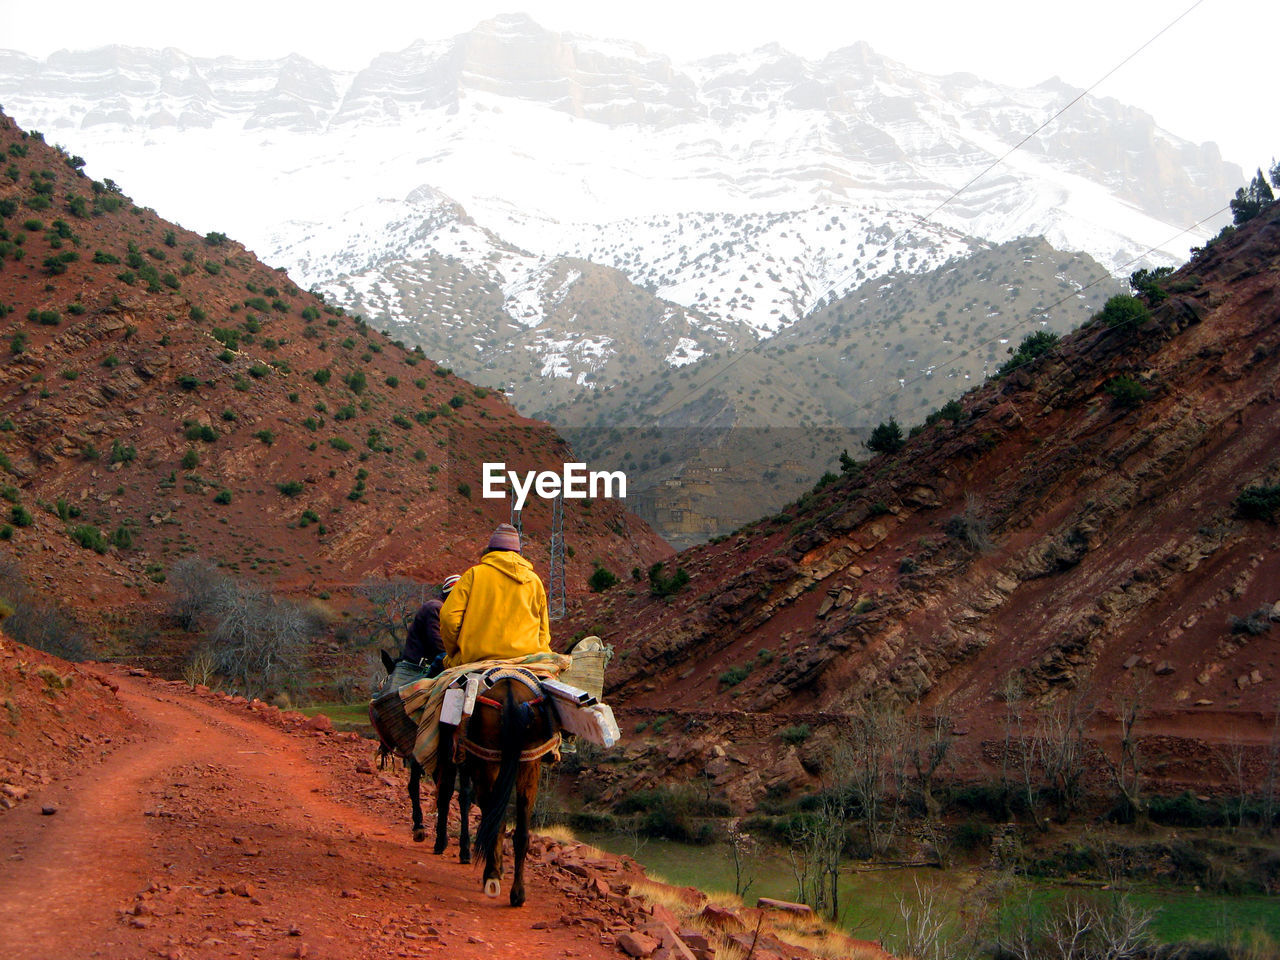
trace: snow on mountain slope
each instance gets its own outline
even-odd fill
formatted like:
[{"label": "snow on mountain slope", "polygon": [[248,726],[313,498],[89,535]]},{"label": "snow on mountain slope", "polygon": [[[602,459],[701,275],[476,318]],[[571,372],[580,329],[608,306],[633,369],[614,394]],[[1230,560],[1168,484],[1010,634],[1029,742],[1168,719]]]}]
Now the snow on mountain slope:
[{"label": "snow on mountain slope", "polygon": [[[1159,128],[1140,109],[1087,97],[949,205],[939,205],[1079,92],[1053,80],[1025,90],[993,84],[971,75],[930,76],[855,44],[812,62],[776,46],[682,66],[634,44],[549,32],[520,14],[494,18],[452,39],[416,42],[351,74],[296,57],[260,62],[122,47],[36,58],[0,50],[0,100],[19,122],[93,158],[91,174],[116,178],[140,202],[173,211],[193,228],[235,232],[266,257],[384,323],[407,329],[464,324],[471,350],[492,338],[505,345],[508,320],[521,330],[570,320],[558,304],[585,280],[565,281],[567,257],[612,267],[662,300],[681,305],[689,337],[704,350],[779,331],[828,300],[886,272],[925,271],[984,242],[1041,234],[1059,249],[1084,250],[1118,274],[1149,247],[1161,248],[1149,261],[1167,263],[1207,236],[1204,230],[1169,239],[1222,203],[1243,178],[1210,144],[1192,145]],[[646,337],[583,316],[571,350],[547,345],[537,369],[566,370],[554,357],[597,358],[610,342],[644,346]],[[660,325],[649,359],[680,356],[674,330]],[[656,303],[612,313],[654,319],[669,309]],[[570,365],[570,381],[588,383],[594,371]],[[611,279],[597,288],[634,298]],[[439,341],[448,356],[459,355],[458,343]],[[423,285],[427,264],[441,276]]]},{"label": "snow on mountain slope", "polygon": [[617,270],[578,258],[541,256],[522,251],[474,222],[458,202],[424,184],[400,200],[377,200],[342,213],[340,233],[320,223],[290,222],[281,231],[277,259],[296,265],[296,275],[332,299],[376,320],[380,326],[481,383],[501,386],[524,402],[551,403],[626,375],[649,373],[654,366],[677,363],[756,339],[754,330],[741,321],[690,310],[641,290]]},{"label": "snow on mountain slope", "polygon": [[692,213],[595,225],[583,224],[566,231],[561,244],[575,256],[621,269],[634,281],[662,297],[717,317],[743,320],[761,336],[770,336],[812,311],[824,299],[838,298],[868,279],[894,272],[924,272],[952,258],[967,255],[975,245],[972,239],[895,211],[824,206],[801,211],[767,214]]}]

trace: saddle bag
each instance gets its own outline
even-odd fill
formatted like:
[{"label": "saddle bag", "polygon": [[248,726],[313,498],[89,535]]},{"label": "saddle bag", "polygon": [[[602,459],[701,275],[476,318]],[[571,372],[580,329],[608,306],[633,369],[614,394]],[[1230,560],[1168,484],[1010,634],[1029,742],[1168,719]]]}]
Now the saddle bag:
[{"label": "saddle bag", "polygon": [[397,688],[388,690],[371,700],[369,708],[370,722],[383,745],[389,750],[406,759],[412,756],[417,733],[417,725],[404,711],[402,699]]},{"label": "saddle bag", "polygon": [[392,672],[375,690],[369,706],[370,723],[384,746],[390,751],[406,759],[412,756],[417,734],[417,725],[406,713],[399,692],[401,687],[425,677],[425,671],[418,665],[402,661],[397,663]]}]

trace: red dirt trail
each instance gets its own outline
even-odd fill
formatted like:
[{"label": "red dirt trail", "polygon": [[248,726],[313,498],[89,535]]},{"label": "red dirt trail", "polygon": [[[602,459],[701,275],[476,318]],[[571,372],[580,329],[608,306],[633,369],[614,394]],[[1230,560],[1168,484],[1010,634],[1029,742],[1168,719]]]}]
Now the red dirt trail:
[{"label": "red dirt trail", "polygon": [[512,956],[602,958],[619,956],[612,934],[623,928],[598,901],[590,902],[578,879],[552,866],[557,854],[540,849],[528,870],[529,904],[516,911],[502,898],[490,901],[481,894],[478,867],[457,864],[455,844],[439,857],[410,840],[402,774],[377,776],[364,762],[373,752],[367,742],[284,727],[273,710],[256,714],[212,695],[198,696],[181,686],[115,674],[121,700],[136,716],[135,731],[111,756],[41,790],[0,818],[0,936],[6,959],[274,957],[363,958],[448,956],[452,960]]}]

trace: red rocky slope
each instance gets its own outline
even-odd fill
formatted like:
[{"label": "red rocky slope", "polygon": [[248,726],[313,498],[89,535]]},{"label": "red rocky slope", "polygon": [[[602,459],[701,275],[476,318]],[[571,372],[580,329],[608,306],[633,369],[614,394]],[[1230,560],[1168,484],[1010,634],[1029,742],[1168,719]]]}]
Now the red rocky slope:
[{"label": "red rocky slope", "polygon": [[[191,234],[79,172],[73,159],[0,116],[0,454],[9,524],[0,552],[19,561],[38,585],[85,607],[133,603],[150,592],[172,561],[192,552],[223,562],[233,573],[296,589],[323,589],[371,574],[410,573],[435,580],[470,562],[496,522],[507,519],[507,503],[480,499],[480,461],[495,458],[523,468],[558,466],[567,448],[547,425],[518,416],[502,396],[477,389],[297,287],[231,239]],[[642,564],[668,552],[658,537],[614,502],[600,500],[566,512],[569,589],[583,589],[594,557],[607,555]],[[524,512],[531,556],[545,573],[551,513],[541,500]]]},{"label": "red rocky slope", "polygon": [[[673,600],[652,599],[643,588],[584,599],[574,614],[579,624],[599,626],[621,653],[610,670],[614,701],[636,711],[704,710],[700,724],[729,707],[749,712],[732,722],[770,730],[802,720],[838,716],[874,693],[951,715],[960,729],[987,722],[1002,708],[998,692],[1011,674],[1038,703],[1083,688],[1100,707],[1135,674],[1147,678],[1146,706],[1171,733],[1195,738],[1260,735],[1280,691],[1280,536],[1274,523],[1242,517],[1235,500],[1248,485],[1280,483],[1280,208],[1279,204],[1164,281],[1168,296],[1137,326],[1110,327],[1096,320],[1065,340],[1051,354],[967,394],[959,423],[940,418],[893,455],[880,456],[776,516],[756,523],[718,544],[687,550],[677,557],[692,579]],[[1114,396],[1118,377],[1128,377],[1148,395],[1127,404]]]}]

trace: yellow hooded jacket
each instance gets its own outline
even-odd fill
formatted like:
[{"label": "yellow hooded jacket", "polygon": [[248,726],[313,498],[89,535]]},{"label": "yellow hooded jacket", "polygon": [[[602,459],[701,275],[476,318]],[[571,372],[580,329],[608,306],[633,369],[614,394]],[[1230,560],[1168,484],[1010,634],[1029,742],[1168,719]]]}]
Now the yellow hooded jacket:
[{"label": "yellow hooded jacket", "polygon": [[544,586],[527,559],[513,551],[495,551],[485,555],[479,563],[466,571],[451,592],[440,612],[440,630],[446,653],[445,667],[486,660],[514,658],[551,650],[547,601]]}]

